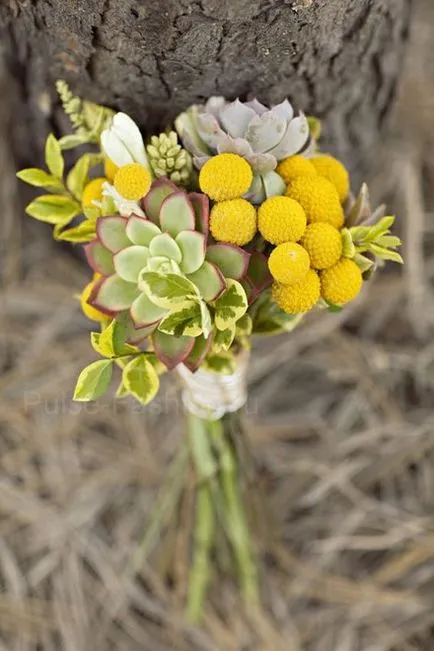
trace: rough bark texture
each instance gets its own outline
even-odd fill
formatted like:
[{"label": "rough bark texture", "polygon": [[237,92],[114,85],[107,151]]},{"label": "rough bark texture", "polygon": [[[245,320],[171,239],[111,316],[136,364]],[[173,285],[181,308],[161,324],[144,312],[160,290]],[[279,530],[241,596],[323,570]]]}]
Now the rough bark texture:
[{"label": "rough bark texture", "polygon": [[[29,158],[44,137],[55,108],[52,84],[56,78],[66,78],[77,93],[129,113],[148,131],[161,127],[181,109],[214,94],[245,98],[256,96],[266,102],[277,102],[287,95],[307,112],[314,112],[326,121],[325,136],[332,149],[357,170],[365,165],[393,99],[409,22],[411,0],[300,0],[296,2],[288,0],[7,0],[0,10],[0,27],[7,66],[15,80],[21,103],[15,115],[26,122],[17,134],[21,158]],[[30,134],[31,140],[23,148],[24,138]]]}]

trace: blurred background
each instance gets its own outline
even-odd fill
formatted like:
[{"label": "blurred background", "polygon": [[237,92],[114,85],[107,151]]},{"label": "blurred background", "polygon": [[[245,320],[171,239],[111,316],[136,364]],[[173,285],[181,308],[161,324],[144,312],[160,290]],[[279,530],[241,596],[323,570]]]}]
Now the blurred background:
[{"label": "blurred background", "polygon": [[178,542],[179,560],[174,590],[160,579],[164,571],[164,548],[158,566],[151,562],[134,575],[124,570],[139,544],[146,518],[182,432],[177,388],[169,380],[155,403],[145,409],[127,401],[106,400],[90,405],[70,403],[77,371],[92,360],[88,323],[74,297],[88,280],[88,269],[70,249],[53,243],[49,227],[32,222],[23,212],[28,190],[17,184],[5,132],[14,127],[4,87],[0,107],[0,271],[0,651],[105,651],[111,649],[126,651],[244,651],[431,651],[434,647],[434,312],[432,285],[434,273],[434,8],[432,0],[415,0],[410,38],[396,104],[368,179],[374,202],[385,200],[398,217],[398,228],[405,244],[403,269],[391,264],[372,281],[360,299],[341,314],[315,315],[291,335],[256,342],[250,377],[250,399],[247,411],[249,439],[259,467],[259,495],[267,504],[255,535],[258,552],[263,555],[263,611],[252,619],[242,609],[235,586],[228,580],[214,582],[203,630],[184,629],[181,619],[186,587],[185,539]]}]

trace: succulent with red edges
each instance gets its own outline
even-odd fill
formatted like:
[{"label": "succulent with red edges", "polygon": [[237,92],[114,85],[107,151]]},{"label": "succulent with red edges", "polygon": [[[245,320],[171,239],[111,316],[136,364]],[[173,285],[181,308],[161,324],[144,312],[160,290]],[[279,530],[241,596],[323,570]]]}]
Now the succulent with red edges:
[{"label": "succulent with red edges", "polygon": [[250,253],[234,245],[221,243],[208,244],[209,220],[209,199],[205,194],[184,192],[167,179],[156,180],[142,202],[145,217],[134,215],[123,217],[118,215],[102,217],[97,220],[97,238],[85,246],[86,256],[91,267],[101,275],[88,300],[89,304],[108,315],[128,323],[128,342],[136,345],[152,334],[152,345],[158,357],[170,369],[185,360],[190,369],[199,365],[210,345],[213,327],[213,307],[220,296],[230,287],[245,279],[250,261]]}]

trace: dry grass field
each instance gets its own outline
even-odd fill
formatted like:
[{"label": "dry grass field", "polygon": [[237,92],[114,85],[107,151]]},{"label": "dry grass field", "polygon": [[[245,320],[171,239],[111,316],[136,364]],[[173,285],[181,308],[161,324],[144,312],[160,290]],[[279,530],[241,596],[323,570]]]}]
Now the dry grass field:
[{"label": "dry grass field", "polygon": [[255,535],[262,562],[263,610],[246,614],[229,578],[215,578],[203,629],[185,628],[181,618],[186,585],[184,544],[189,522],[179,533],[176,581],[172,590],[163,580],[165,557],[163,540],[158,563],[152,558],[135,574],[129,568],[142,536],[143,527],[182,432],[178,394],[173,382],[165,382],[163,394],[149,409],[107,399],[94,406],[70,403],[76,372],[93,358],[88,341],[89,322],[81,315],[74,295],[87,279],[86,269],[77,257],[51,242],[49,229],[21,217],[20,198],[5,146],[0,153],[0,266],[2,273],[0,300],[0,651],[432,651],[434,647],[434,198],[434,58],[434,8],[431,0],[419,1],[398,105],[372,174],[373,195],[387,199],[399,216],[399,227],[406,244],[404,269],[389,266],[352,307],[340,314],[313,317],[290,336],[257,342],[250,375],[251,395],[247,416],[250,445],[259,467],[258,495],[264,516],[258,520]]}]

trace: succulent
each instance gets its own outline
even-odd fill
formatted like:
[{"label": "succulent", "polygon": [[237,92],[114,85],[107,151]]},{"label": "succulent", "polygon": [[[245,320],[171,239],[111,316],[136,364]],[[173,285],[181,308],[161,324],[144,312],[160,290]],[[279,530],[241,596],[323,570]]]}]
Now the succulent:
[{"label": "succulent", "polygon": [[192,159],[190,153],[182,147],[178,142],[178,137],[175,131],[171,131],[167,134],[162,132],[159,136],[152,136],[150,143],[146,148],[150,164],[154,173],[156,178],[167,177],[176,184],[187,185],[190,180],[192,171]]},{"label": "succulent", "polygon": [[209,158],[217,153],[231,152],[243,156],[251,165],[254,172],[253,184],[245,197],[255,203],[259,203],[269,196],[283,193],[285,189],[282,179],[274,172],[278,162],[290,156],[305,151],[309,146],[309,123],[303,113],[294,118],[294,110],[287,99],[270,109],[256,100],[244,103],[237,99],[229,103],[222,97],[211,97],[205,105],[194,105],[175,120],[175,126],[186,148],[192,153],[195,166],[199,169]]},{"label": "succulent", "polygon": [[219,243],[207,245],[209,225],[209,200],[204,194],[183,192],[167,179],[154,180],[149,192],[142,201],[144,217],[132,214],[128,217],[110,216],[98,218],[96,226],[97,238],[85,246],[86,255],[91,267],[101,275],[88,300],[91,306],[112,317],[122,319],[128,330],[127,341],[136,345],[152,334],[152,344],[156,353],[168,368],[172,368],[194,352],[195,359],[200,359],[196,345],[209,345],[213,329],[223,330],[234,325],[247,309],[247,296],[240,282],[245,279],[250,260],[250,254],[237,246]]}]

